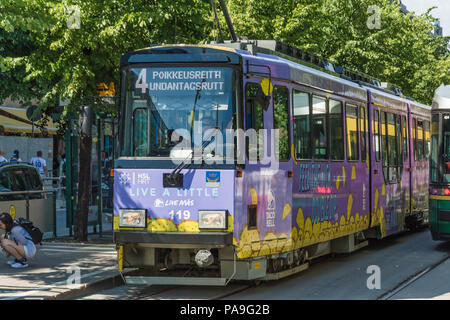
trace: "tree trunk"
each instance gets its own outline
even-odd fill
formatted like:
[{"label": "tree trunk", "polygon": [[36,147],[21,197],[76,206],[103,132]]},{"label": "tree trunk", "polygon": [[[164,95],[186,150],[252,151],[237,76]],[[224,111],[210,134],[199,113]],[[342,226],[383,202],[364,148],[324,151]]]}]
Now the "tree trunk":
[{"label": "tree trunk", "polygon": [[88,214],[91,190],[91,169],[92,137],[92,133],[93,111],[91,106],[85,106],[82,111],[79,118],[81,130],[80,135],[79,169],[78,172],[78,196],[77,207],[74,224],[75,224],[74,237],[80,241],[86,241],[88,234],[87,226],[88,224]]}]

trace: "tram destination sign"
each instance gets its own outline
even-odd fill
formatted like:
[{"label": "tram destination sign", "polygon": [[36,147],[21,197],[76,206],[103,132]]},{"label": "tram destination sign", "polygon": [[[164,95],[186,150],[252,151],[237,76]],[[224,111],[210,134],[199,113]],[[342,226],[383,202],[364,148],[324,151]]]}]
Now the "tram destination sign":
[{"label": "tram destination sign", "polygon": [[227,83],[227,79],[231,79],[232,70],[228,68],[210,68],[200,67],[194,68],[154,68],[132,69],[134,78],[133,81],[136,93],[141,94],[156,92],[167,94],[177,94],[183,92],[201,92],[201,94],[214,95],[223,95],[226,89]]}]

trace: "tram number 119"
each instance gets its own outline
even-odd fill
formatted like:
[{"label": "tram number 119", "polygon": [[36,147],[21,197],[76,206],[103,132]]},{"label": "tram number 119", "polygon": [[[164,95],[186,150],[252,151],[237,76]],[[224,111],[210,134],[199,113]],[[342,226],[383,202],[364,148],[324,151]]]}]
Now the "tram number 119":
[{"label": "tram number 119", "polygon": [[189,210],[179,210],[175,212],[175,210],[171,210],[169,213],[169,216],[171,220],[174,220],[175,216],[176,217],[180,220],[189,220],[191,215]]}]

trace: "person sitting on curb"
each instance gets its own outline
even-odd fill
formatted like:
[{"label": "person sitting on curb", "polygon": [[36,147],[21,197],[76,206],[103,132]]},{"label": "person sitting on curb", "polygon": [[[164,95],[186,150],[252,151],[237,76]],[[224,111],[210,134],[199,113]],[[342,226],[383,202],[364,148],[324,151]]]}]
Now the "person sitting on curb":
[{"label": "person sitting on curb", "polygon": [[1,246],[3,254],[14,257],[16,259],[6,262],[14,268],[24,268],[28,267],[27,259],[30,259],[34,257],[36,253],[36,248],[29,233],[12,218],[10,214],[4,212],[0,214],[0,229],[6,230],[7,239],[6,237],[1,240]]}]

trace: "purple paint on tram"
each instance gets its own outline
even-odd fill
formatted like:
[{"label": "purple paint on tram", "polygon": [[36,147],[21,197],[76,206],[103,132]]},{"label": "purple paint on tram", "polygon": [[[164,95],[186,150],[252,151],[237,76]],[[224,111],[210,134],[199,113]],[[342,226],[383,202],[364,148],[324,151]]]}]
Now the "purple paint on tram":
[{"label": "purple paint on tram", "polygon": [[[146,88],[191,88],[186,79],[196,74],[223,76],[223,87],[204,79],[206,89],[217,90],[205,93],[204,101],[220,100],[220,116],[234,121],[233,130],[267,130],[267,141],[257,153],[259,162],[249,162],[250,142],[237,144],[238,152],[245,153],[244,162],[232,165],[216,164],[181,166],[177,173],[167,154],[165,158],[152,157],[147,146],[143,155],[131,152],[132,139],[148,145],[151,139],[135,138],[134,130],[148,121],[158,128],[171,117],[181,117],[184,111],[164,116],[166,107],[161,107],[151,119],[146,113],[141,123],[122,122],[120,143],[124,153],[116,162],[114,192],[114,227],[121,267],[148,266],[154,269],[150,277],[128,280],[149,283],[181,283],[176,274],[169,280],[156,278],[158,268],[170,269],[174,266],[191,265],[193,254],[198,266],[203,265],[198,250],[206,247],[219,272],[213,280],[196,279],[191,283],[225,284],[231,279],[278,279],[286,267],[299,272],[311,258],[332,252],[351,252],[367,244],[367,238],[383,238],[426,221],[428,209],[428,172],[430,108],[376,87],[348,80],[304,65],[275,50],[279,43],[272,40],[216,46],[165,46],[145,49],[125,55],[121,62],[124,69],[135,73],[123,80],[125,103],[122,107],[122,114],[136,119],[136,109],[157,108],[156,102],[166,103],[168,95],[175,95],[182,90],[160,95],[146,94]],[[154,75],[184,79],[185,83],[149,85],[145,79],[152,69]],[[169,177],[182,177],[177,189],[167,185]],[[150,127],[144,127],[150,137],[162,135],[159,128],[153,136]],[[195,111],[186,115],[185,122],[192,122]],[[194,91],[189,97],[195,104],[198,100]],[[207,114],[207,105],[200,105],[201,113]],[[219,117],[219,101],[213,111]],[[273,139],[277,128],[280,139]]]}]

